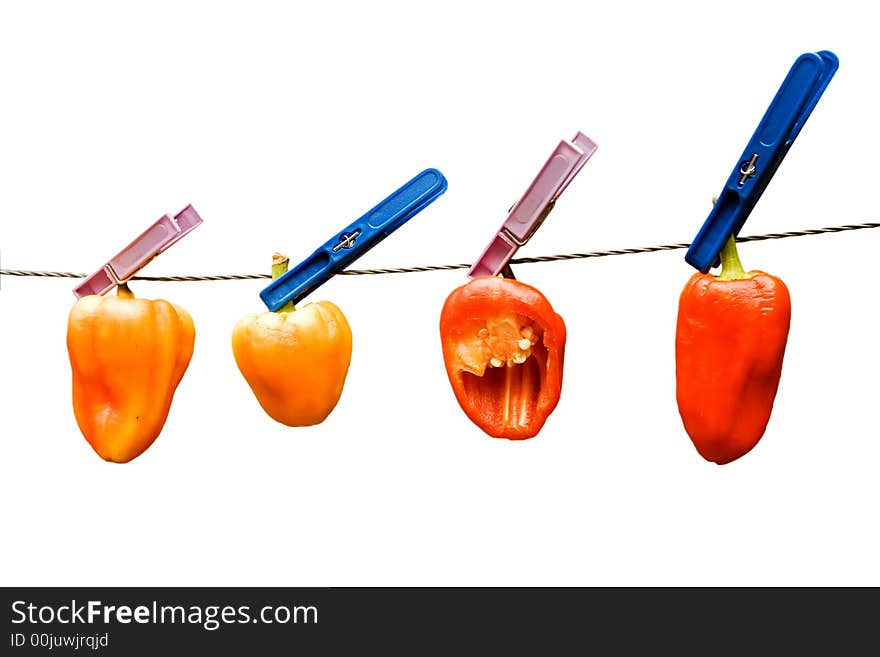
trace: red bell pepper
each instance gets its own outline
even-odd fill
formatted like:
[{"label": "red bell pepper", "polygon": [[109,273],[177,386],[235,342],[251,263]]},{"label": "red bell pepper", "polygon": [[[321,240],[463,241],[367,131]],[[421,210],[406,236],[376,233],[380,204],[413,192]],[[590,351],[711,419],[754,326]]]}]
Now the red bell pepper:
[{"label": "red bell pepper", "polygon": [[722,270],[719,276],[697,273],[690,278],[680,297],[676,335],[676,393],[679,412],[688,435],[701,456],[720,465],[736,460],[751,450],[763,436],[771,414],[780,379],[790,322],[790,296],[785,284],[778,278],[761,271],[744,272],[736,251],[735,240],[731,237],[721,254]]},{"label": "red bell pepper", "polygon": [[477,277],[454,290],[444,304],[440,319],[440,334],[446,371],[457,401],[468,417],[488,435],[499,438],[526,439],[536,435],[558,403],[561,391],[566,330],[564,322],[539,290],[522,282],[495,276]]}]

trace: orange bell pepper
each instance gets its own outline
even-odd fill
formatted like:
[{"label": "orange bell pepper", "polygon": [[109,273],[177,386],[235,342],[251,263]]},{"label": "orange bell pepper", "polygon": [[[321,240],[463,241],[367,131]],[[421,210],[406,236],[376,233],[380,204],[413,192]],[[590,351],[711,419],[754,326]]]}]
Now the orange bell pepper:
[{"label": "orange bell pepper", "polygon": [[[296,310],[291,303],[276,312],[244,315],[235,325],[232,334],[232,349],[236,364],[265,412],[276,421],[288,426],[309,426],[322,423],[339,402],[350,363],[352,348],[352,336],[350,326],[340,309],[329,300],[305,304]],[[287,271],[288,259],[276,253],[272,269],[273,279]]]},{"label": "orange bell pepper", "polygon": [[699,454],[707,460],[723,465],[739,458],[754,448],[765,432],[772,410],[780,379],[790,322],[791,307],[788,289],[779,278],[761,271],[744,272],[736,250],[735,239],[731,237],[721,254],[722,270],[719,276],[697,273],[690,278],[680,296],[676,335],[676,393],[679,412],[686,430]]},{"label": "orange bell pepper", "polygon": [[476,278],[454,290],[444,303],[440,320],[440,332],[445,368],[456,399],[467,416],[489,436],[515,440],[535,437],[559,401],[561,391],[566,331],[565,323],[538,289],[516,280],[494,276]]},{"label": "orange bell pepper", "polygon": [[79,299],[68,314],[67,345],[72,372],[73,404],[75,418],[82,433],[97,454],[107,461],[125,463],[142,454],[155,440],[163,428],[176,390],[189,364],[194,348],[195,331],[192,319],[184,309],[163,299],[136,299],[126,285],[117,287],[117,296],[88,295]]}]

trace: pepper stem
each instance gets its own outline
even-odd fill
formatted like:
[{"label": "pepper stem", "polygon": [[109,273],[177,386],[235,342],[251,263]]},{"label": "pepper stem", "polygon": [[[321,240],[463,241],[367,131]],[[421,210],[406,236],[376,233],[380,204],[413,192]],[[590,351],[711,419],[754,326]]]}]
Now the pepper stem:
[{"label": "pepper stem", "polygon": [[116,292],[118,297],[127,298],[135,298],[133,293],[128,286],[127,282],[118,283]]},{"label": "pepper stem", "polygon": [[[273,256],[271,270],[272,280],[275,280],[288,271],[289,262],[289,258],[286,256],[276,252]],[[291,312],[295,310],[294,302],[290,301],[281,308],[274,312]]]},{"label": "pepper stem", "polygon": [[735,280],[744,279],[749,277],[743,267],[737,250],[735,236],[731,234],[721,251],[720,256],[722,269],[719,276],[716,277],[720,280]]}]

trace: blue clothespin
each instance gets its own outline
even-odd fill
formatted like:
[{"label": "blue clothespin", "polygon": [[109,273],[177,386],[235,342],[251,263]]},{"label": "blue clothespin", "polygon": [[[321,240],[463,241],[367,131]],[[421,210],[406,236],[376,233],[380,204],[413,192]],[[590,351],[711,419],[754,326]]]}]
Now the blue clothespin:
[{"label": "blue clothespin", "polygon": [[431,203],[447,189],[447,181],[440,171],[430,168],[423,171],[328,241],[302,262],[275,280],[260,292],[260,297],[270,310],[275,311],[289,302],[297,303],[338,272],[346,268]]},{"label": "blue clothespin", "polygon": [[805,53],[797,58],[772,101],[703,225],[684,256],[687,263],[704,273],[718,265],[720,252],[731,235],[737,235],[812,111],[838,67],[838,58],[829,50],[813,53]]}]

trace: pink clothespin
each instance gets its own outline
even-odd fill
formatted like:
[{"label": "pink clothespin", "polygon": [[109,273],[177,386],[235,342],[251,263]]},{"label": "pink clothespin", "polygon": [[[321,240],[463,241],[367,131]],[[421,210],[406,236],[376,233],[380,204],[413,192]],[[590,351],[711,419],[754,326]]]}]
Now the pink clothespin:
[{"label": "pink clothespin", "polygon": [[578,132],[571,141],[562,140],[519,201],[511,209],[507,218],[486,249],[467,272],[468,277],[473,278],[481,276],[502,274],[508,277],[513,277],[508,263],[519,248],[525,244],[548,216],[558,198],[578,172],[597,149],[597,144],[582,133]]},{"label": "pink clothespin", "polygon": [[72,291],[77,298],[93,294],[102,295],[115,286],[125,282],[154,258],[202,223],[202,219],[191,205],[187,206],[174,216],[166,214],[158,220],[95,273],[88,277]]}]

